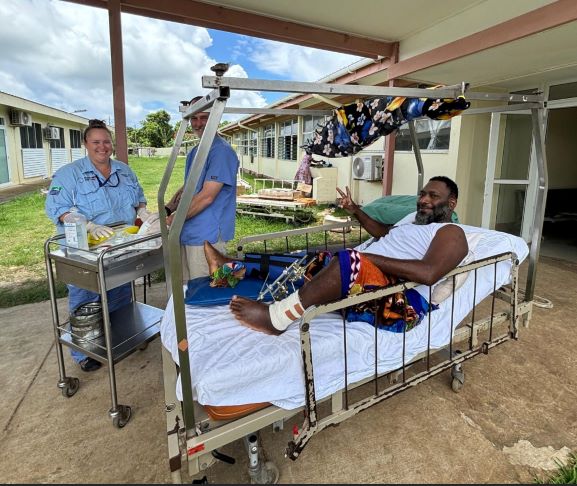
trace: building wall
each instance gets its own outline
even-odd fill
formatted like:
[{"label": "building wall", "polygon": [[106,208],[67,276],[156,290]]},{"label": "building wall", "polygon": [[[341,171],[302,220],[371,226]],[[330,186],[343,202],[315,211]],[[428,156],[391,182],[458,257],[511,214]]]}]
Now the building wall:
[{"label": "building wall", "polygon": [[[4,119],[4,127],[6,135],[9,176],[9,182],[5,185],[35,183],[43,179],[51,177],[56,167],[56,160],[64,156],[66,160],[71,161],[79,155],[80,151],[71,152],[70,137],[70,130],[73,129],[82,132],[87,125],[87,120],[81,117],[58,110],[4,93],[0,93],[0,117]],[[42,135],[42,152],[45,162],[40,175],[26,177],[23,161],[20,126],[10,125],[10,112],[14,109],[30,113],[32,122],[40,124],[43,130],[49,125],[58,127],[63,131],[65,152],[51,153],[50,142]],[[81,150],[83,156],[85,152],[83,146]]]},{"label": "building wall", "polygon": [[[354,199],[360,204],[366,204],[382,196],[383,192],[382,180],[374,181],[368,181],[355,179],[352,172],[353,160],[359,156],[376,154],[384,156],[384,136],[354,156],[332,158],[328,158],[313,154],[314,161],[324,161],[338,170],[334,193],[335,201],[338,197],[336,186],[343,189],[348,186]],[[421,153],[423,161],[425,182],[431,177],[437,175],[445,175],[455,180],[461,127],[460,116],[451,120],[451,140],[449,150],[432,151],[422,150]],[[261,175],[278,179],[293,179],[301,161],[304,151],[300,151],[298,161],[260,157],[260,149],[258,155],[252,157],[251,164],[251,156],[240,154],[242,147],[233,146],[239,155],[242,168]],[[417,194],[417,169],[414,152],[403,152],[397,151],[395,155],[392,194]],[[299,117],[299,133],[302,133],[302,117]],[[302,143],[302,135],[299,138],[299,147]],[[260,148],[260,131],[258,141]],[[267,126],[272,122],[266,121]],[[326,187],[322,193],[326,194]]]}]

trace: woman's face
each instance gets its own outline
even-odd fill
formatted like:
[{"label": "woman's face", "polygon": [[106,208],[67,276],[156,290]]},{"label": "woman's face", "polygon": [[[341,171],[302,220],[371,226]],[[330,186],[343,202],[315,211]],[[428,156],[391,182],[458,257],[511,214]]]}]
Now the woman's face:
[{"label": "woman's face", "polygon": [[109,161],[113,151],[113,146],[111,137],[107,130],[99,128],[94,128],[89,131],[86,137],[85,145],[90,159],[94,164],[107,164]]}]

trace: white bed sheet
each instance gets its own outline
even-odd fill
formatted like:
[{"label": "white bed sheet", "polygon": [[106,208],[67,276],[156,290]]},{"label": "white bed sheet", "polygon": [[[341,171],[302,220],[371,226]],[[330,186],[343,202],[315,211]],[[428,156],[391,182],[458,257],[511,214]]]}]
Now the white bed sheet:
[{"label": "white bed sheet", "polygon": [[[261,402],[270,402],[284,409],[293,409],[305,404],[305,392],[298,325],[294,322],[281,336],[270,336],[244,327],[233,317],[227,306],[202,307],[186,305],[187,335],[194,397],[202,404],[217,405],[236,405]],[[344,357],[342,320],[335,312],[314,318],[310,328],[312,347],[316,398],[321,399],[344,387]],[[366,322],[347,323],[347,352],[348,382],[352,383],[372,375],[374,371],[374,328]],[[521,261],[528,255],[527,244],[520,238],[504,233],[461,225],[468,235],[482,233],[481,238],[476,237],[476,248],[472,250],[476,260],[509,251],[515,252]],[[402,334],[378,330],[378,360],[379,372],[394,370],[402,365]],[[431,313],[431,348],[438,348],[447,344],[450,338],[451,298],[441,304],[439,309]],[[426,350],[429,321],[426,317],[421,324],[406,334],[405,362],[409,361],[419,353]],[[171,298],[161,323],[161,340],[178,364],[178,352],[173,307]],[[472,306],[474,280],[471,276],[455,294],[454,329],[470,311]],[[493,292],[493,265],[477,271],[477,303]],[[510,262],[498,263],[496,288],[510,282]],[[183,400],[179,376],[176,392],[178,399]]]}]

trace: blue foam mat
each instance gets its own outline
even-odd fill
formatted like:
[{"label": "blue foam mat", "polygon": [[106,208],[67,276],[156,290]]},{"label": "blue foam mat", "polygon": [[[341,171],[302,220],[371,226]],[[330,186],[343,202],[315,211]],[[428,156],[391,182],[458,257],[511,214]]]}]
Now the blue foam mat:
[{"label": "blue foam mat", "polygon": [[[210,287],[210,277],[199,277],[188,281],[187,288],[185,295],[185,303],[189,305],[202,306],[211,306],[228,304],[234,295],[242,296],[253,299],[256,299],[263,285],[264,281],[261,279],[247,277],[242,280],[233,288],[228,287],[218,288]],[[269,293],[262,301],[272,301]]]}]

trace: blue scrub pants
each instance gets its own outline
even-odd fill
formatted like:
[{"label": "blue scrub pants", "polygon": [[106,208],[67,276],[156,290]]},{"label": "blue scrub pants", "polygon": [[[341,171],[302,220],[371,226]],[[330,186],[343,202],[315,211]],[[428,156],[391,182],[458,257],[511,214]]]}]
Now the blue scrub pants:
[{"label": "blue scrub pants", "polygon": [[[101,302],[100,294],[68,284],[69,298],[68,306],[71,313],[82,305],[91,302]],[[129,303],[132,302],[132,292],[130,282],[108,291],[107,290],[108,306],[109,312],[112,312]],[[71,348],[71,355],[76,363],[79,363],[88,356]]]}]

